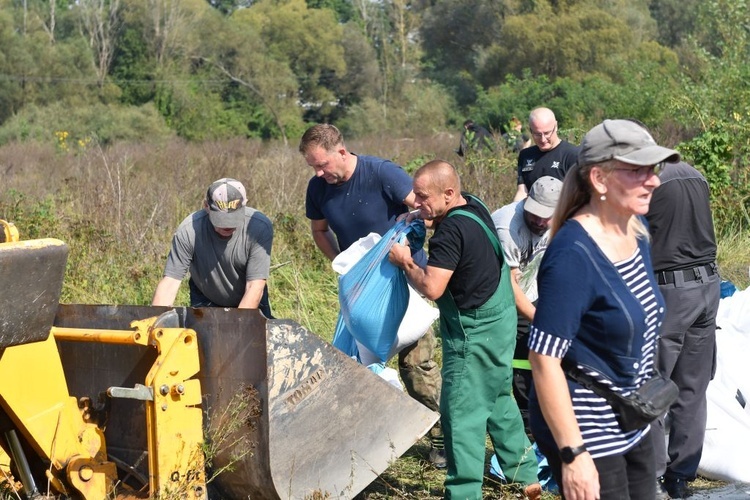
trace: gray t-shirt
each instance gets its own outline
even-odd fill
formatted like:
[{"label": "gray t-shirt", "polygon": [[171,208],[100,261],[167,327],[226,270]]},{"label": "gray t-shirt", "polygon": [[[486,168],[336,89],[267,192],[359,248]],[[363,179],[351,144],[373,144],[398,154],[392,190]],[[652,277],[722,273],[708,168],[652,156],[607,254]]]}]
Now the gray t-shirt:
[{"label": "gray t-shirt", "polygon": [[272,223],[264,214],[250,207],[245,207],[245,224],[236,230],[230,239],[224,240],[215,231],[205,210],[196,211],[184,219],[175,233],[165,269],[164,275],[181,281],[189,271],[193,281],[198,288],[211,302],[224,307],[237,307],[243,297],[247,280],[268,279],[273,235]]},{"label": "gray t-shirt", "polygon": [[536,235],[529,229],[524,220],[524,199],[505,206],[493,213],[492,217],[501,245],[506,262],[510,268],[518,268],[521,272],[519,283],[521,288],[528,299],[532,302],[536,301],[538,297],[537,284],[537,275],[542,256],[548,244],[549,231],[542,236]]}]

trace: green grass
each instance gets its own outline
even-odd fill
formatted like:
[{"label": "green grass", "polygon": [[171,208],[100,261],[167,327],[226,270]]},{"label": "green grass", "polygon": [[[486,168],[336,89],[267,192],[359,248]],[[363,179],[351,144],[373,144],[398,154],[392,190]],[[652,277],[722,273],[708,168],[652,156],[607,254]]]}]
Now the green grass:
[{"label": "green grass", "polygon": [[722,278],[723,279],[732,281],[738,289],[743,290],[750,285],[750,231],[733,228],[723,228],[717,238],[717,260]]}]

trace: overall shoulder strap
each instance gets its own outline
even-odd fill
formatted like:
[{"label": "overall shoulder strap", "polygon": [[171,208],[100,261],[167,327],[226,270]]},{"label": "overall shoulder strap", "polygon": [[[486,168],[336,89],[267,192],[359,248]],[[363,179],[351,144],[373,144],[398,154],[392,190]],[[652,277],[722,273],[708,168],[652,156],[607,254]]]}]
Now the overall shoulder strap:
[{"label": "overall shoulder strap", "polygon": [[473,220],[479,224],[483,229],[492,243],[495,253],[499,258],[501,254],[500,244],[497,235],[494,231],[490,230],[483,220],[473,213],[463,209],[456,209],[449,214],[448,217],[456,215],[462,215],[467,217]]}]

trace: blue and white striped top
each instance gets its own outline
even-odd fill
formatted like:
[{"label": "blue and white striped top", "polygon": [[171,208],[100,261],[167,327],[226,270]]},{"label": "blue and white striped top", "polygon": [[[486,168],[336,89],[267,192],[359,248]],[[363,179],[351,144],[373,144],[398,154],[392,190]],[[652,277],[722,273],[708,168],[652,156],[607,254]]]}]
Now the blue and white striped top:
[{"label": "blue and white striped top", "polygon": [[[649,278],[650,273],[639,246],[631,257],[613,265],[624,284],[643,309],[645,320],[641,328],[635,328],[634,333],[643,335],[642,346],[634,379],[635,385],[631,387],[618,387],[605,377],[579,363],[578,367],[599,381],[626,394],[638,387],[653,375],[654,369],[654,360],[658,333],[664,313],[661,297]],[[575,415],[586,446],[593,458],[597,458],[625,453],[639,442],[648,433],[649,427],[625,433],[620,429],[612,409],[606,400],[576,383],[568,380]],[[536,323],[531,327],[529,343],[530,349],[540,354],[560,358],[564,357],[573,343],[579,341],[575,338],[564,338],[538,328]]]}]

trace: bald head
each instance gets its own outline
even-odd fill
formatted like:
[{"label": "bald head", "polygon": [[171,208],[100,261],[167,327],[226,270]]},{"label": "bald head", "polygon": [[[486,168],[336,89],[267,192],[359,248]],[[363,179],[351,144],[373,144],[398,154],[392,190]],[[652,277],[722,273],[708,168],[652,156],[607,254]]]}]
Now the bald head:
[{"label": "bald head", "polygon": [[534,142],[541,151],[545,152],[555,148],[561,141],[558,135],[558,131],[556,117],[551,109],[543,107],[539,107],[531,111],[529,118],[529,126]]},{"label": "bald head", "polygon": [[443,191],[447,189],[452,189],[460,193],[460,179],[453,165],[443,160],[432,160],[421,167],[414,173],[414,180],[425,175],[426,184],[436,191]]},{"label": "bald head", "polygon": [[542,122],[557,121],[554,113],[551,109],[544,107],[538,107],[531,111],[529,118],[529,124],[531,125],[538,122]]},{"label": "bald head", "polygon": [[461,186],[460,179],[453,165],[442,160],[433,160],[419,168],[414,175],[413,189],[415,196],[415,207],[420,209],[420,214],[424,219],[440,221],[450,208],[467,203],[461,195]]}]

